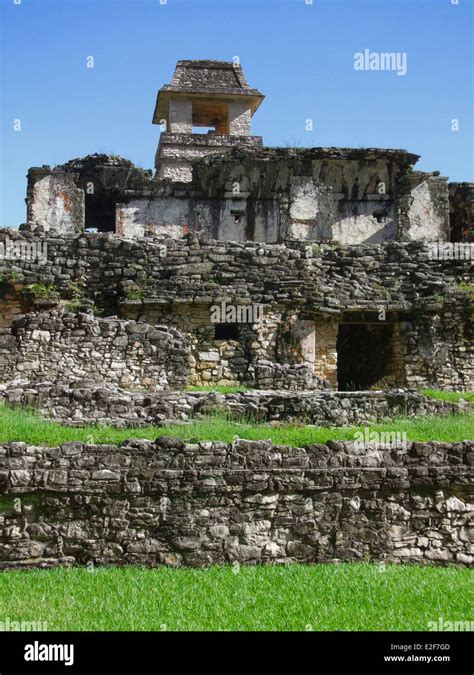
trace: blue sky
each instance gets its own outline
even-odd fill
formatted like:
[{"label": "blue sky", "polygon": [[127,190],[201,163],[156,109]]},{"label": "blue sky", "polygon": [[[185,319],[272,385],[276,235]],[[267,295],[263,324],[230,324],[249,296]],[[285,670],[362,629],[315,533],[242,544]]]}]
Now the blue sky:
[{"label": "blue sky", "polygon": [[[267,95],[253,122],[253,133],[263,136],[265,145],[337,146],[405,148],[422,156],[417,169],[438,170],[452,180],[473,180],[473,96],[472,0],[419,0],[312,0],[219,0],[166,0],[92,0],[0,0],[0,226],[16,227],[25,220],[26,173],[29,166],[60,164],[72,158],[96,152],[119,154],[146,168],[152,168],[160,129],[151,123],[157,90],[170,81],[178,59],[240,59],[250,84]],[[405,77],[393,71],[355,71],[353,55],[368,49],[372,52],[406,52],[408,69]],[[305,130],[306,119],[313,119],[313,133]],[[94,69],[86,67],[87,56],[94,56]],[[452,131],[452,119],[459,119],[459,131]],[[14,120],[21,120],[21,131],[14,131]]]}]

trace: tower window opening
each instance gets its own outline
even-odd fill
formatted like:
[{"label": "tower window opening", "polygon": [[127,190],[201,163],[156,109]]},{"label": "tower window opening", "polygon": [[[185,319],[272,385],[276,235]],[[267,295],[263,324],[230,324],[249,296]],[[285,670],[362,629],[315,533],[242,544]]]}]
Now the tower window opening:
[{"label": "tower window opening", "polygon": [[220,103],[201,101],[194,101],[192,108],[192,121],[193,133],[224,135],[229,135],[229,111],[227,103]]}]

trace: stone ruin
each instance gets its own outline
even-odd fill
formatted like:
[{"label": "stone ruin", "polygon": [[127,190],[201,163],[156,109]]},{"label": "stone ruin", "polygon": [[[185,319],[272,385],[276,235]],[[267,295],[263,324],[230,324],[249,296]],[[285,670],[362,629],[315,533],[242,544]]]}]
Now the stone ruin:
[{"label": "stone ruin", "polygon": [[[162,127],[154,172],[141,169],[119,156],[93,155],[58,166],[33,167],[28,171],[27,222],[17,230],[0,230],[0,397],[9,404],[32,406],[66,424],[107,423],[119,426],[161,425],[218,411],[268,422],[292,422],[334,426],[460,411],[464,406],[426,399],[421,389],[471,391],[474,383],[473,337],[474,186],[413,169],[419,157],[400,149],[270,148],[251,132],[251,122],[265,96],[250,87],[239,64],[211,61],[179,61],[171,83],[159,90],[152,122]],[[136,441],[117,447],[71,444],[51,449],[12,443],[0,447],[0,502],[24,494],[26,507],[0,509],[0,567],[97,562],[191,564],[230,561],[361,559],[472,562],[469,495],[473,444],[411,444],[393,454],[377,447],[361,452],[351,443],[288,449],[261,443],[189,443],[160,439],[155,444]],[[191,386],[246,386],[250,390],[231,394],[186,391]]]},{"label": "stone ruin", "polygon": [[251,134],[251,121],[265,97],[257,90],[250,88],[240,66],[232,63],[208,61],[179,61],[171,83],[159,91],[152,121],[162,129],[156,157],[156,173],[142,170],[120,157],[96,155],[74,160],[53,169],[47,166],[30,168],[28,175],[28,230],[75,236],[85,231],[112,232],[132,240],[143,237],[182,238],[197,232],[220,241],[275,243],[291,241],[317,241],[344,244],[379,244],[389,241],[424,241],[449,240],[451,233],[459,239],[472,240],[473,185],[468,183],[450,183],[437,172],[427,173],[412,169],[420,157],[404,150],[388,149],[320,148],[264,148],[262,138]]}]

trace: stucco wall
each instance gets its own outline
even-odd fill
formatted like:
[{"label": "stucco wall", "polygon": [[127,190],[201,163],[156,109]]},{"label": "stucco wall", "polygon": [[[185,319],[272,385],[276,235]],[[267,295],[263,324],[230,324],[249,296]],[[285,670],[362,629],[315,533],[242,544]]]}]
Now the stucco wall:
[{"label": "stucco wall", "polygon": [[192,133],[192,99],[175,98],[170,100],[169,114],[170,126],[169,131],[172,133]]},{"label": "stucco wall", "polygon": [[155,235],[179,239],[192,231],[207,230],[212,220],[212,206],[207,200],[196,200],[173,197],[160,197],[156,198],[135,199],[123,204],[117,204],[116,215],[117,229],[118,233],[131,239],[148,235]]},{"label": "stucco wall", "polygon": [[441,240],[449,241],[450,237],[448,184],[445,179],[439,177],[427,176],[411,189],[411,203],[408,214],[410,225],[404,234],[406,239],[411,240],[436,241]]},{"label": "stucco wall", "polygon": [[[86,226],[113,230],[116,204],[115,228],[118,233],[129,238],[157,233],[178,239],[189,231],[199,231],[221,240],[272,242],[288,240],[339,242],[343,244],[379,243],[391,240],[436,240],[449,238],[448,190],[446,180],[437,175],[408,171],[417,157],[401,151],[334,149],[330,148],[296,149],[263,148],[260,136],[175,133],[161,133],[157,162],[157,181],[122,158],[95,156],[73,161],[53,171],[46,167],[29,170],[28,221],[31,227],[40,226],[66,234],[80,233]],[[173,104],[177,129],[188,129],[191,101],[178,99]],[[242,101],[230,104],[236,131],[246,133],[249,112]],[[107,212],[107,229],[101,221],[102,205]],[[86,187],[94,190],[94,196],[84,195]]]},{"label": "stucco wall", "polygon": [[53,230],[65,235],[77,234],[84,230],[85,212],[85,196],[83,191],[76,186],[73,174],[54,172],[38,178],[30,184],[28,192],[28,209],[27,216],[28,222],[32,227],[40,226],[46,231]]}]

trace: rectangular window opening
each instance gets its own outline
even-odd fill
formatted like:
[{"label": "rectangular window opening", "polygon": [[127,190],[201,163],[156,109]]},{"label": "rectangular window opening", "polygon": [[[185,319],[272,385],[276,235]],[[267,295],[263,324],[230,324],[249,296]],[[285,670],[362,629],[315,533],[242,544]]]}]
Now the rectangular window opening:
[{"label": "rectangular window opening", "polygon": [[229,135],[229,107],[227,102],[218,102],[205,100],[193,101],[192,112],[192,128],[194,134],[204,134]]},{"label": "rectangular window opening", "polygon": [[239,328],[238,324],[232,323],[220,323],[215,325],[215,331],[214,338],[216,341],[223,340],[232,340],[239,341]]}]

